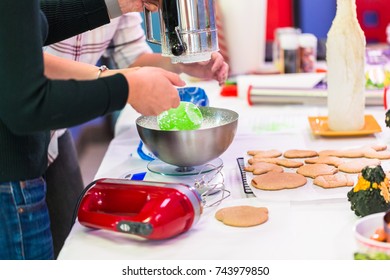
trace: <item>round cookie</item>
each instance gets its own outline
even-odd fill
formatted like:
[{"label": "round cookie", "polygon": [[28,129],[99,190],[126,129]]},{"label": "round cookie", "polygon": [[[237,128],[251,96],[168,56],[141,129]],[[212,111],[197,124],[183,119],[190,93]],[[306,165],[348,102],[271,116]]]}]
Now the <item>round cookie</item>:
[{"label": "round cookie", "polygon": [[268,209],[265,207],[243,206],[236,206],[226,207],[218,210],[215,214],[215,218],[220,221],[227,225],[237,227],[249,227],[259,225],[267,221],[268,219]]},{"label": "round cookie", "polygon": [[256,176],[252,179],[251,184],[255,188],[263,190],[274,190],[291,189],[301,187],[307,183],[307,179],[302,175],[295,173],[286,172],[282,173],[272,172],[268,172],[268,173],[261,175]]}]

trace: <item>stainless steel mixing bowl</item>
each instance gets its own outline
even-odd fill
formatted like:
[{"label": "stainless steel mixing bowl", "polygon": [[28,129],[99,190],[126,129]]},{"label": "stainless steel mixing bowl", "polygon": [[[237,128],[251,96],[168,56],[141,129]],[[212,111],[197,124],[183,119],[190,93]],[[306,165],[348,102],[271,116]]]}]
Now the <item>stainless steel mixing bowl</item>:
[{"label": "stainless steel mixing bowl", "polygon": [[204,120],[201,127],[196,130],[179,130],[165,131],[158,128],[157,117],[151,116],[142,116],[136,119],[136,126],[140,137],[146,146],[157,158],[166,163],[176,166],[185,168],[195,166],[202,165],[218,157],[225,152],[232,142],[236,133],[239,115],[234,111],[226,109],[211,107],[199,107],[203,115]]}]

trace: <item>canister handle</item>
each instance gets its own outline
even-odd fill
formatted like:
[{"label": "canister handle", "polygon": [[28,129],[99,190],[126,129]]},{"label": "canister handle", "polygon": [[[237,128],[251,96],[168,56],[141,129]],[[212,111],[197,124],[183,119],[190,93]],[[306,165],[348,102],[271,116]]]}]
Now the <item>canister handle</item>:
[{"label": "canister handle", "polygon": [[153,31],[152,16],[152,12],[149,10],[145,8],[144,9],[145,28],[146,30],[146,39],[148,42],[156,44],[161,45],[161,41],[156,40],[154,37]]}]

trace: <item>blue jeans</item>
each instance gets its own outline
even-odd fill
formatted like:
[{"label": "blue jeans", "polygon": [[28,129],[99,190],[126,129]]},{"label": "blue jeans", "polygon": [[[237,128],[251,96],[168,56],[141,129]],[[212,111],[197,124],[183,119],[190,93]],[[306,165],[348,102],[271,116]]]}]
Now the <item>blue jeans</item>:
[{"label": "blue jeans", "polygon": [[45,200],[46,188],[46,184],[42,177],[36,179],[19,182],[6,182],[0,183],[0,259],[15,259],[19,260],[28,259],[53,259],[53,247],[50,226],[49,216]]}]

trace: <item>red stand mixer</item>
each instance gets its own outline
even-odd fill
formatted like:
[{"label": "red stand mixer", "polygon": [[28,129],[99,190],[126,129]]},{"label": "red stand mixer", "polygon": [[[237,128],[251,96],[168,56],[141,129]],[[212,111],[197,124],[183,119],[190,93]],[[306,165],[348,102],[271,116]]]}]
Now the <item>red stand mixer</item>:
[{"label": "red stand mixer", "polygon": [[78,221],[84,226],[126,233],[136,235],[144,238],[157,240],[170,238],[187,231],[197,222],[202,212],[202,202],[201,197],[195,188],[184,184],[176,183],[168,183],[141,181],[135,181],[123,179],[99,179],[86,188],[84,196],[81,199],[78,209]]}]

